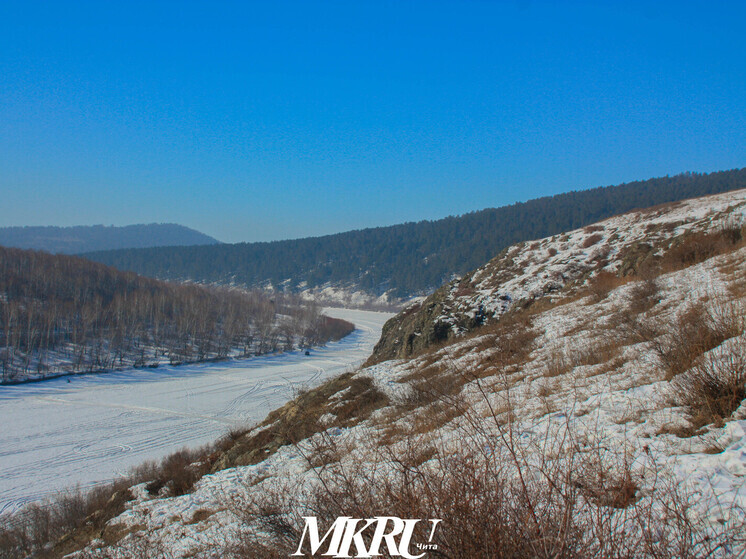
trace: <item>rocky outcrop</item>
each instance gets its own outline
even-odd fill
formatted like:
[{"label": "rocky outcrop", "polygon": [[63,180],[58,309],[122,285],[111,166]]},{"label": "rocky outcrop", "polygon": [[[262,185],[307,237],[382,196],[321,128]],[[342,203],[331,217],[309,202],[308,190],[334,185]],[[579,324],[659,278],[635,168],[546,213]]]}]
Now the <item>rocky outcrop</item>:
[{"label": "rocky outcrop", "polygon": [[483,313],[459,313],[453,307],[450,295],[453,288],[458,288],[463,281],[457,280],[439,289],[424,301],[415,303],[384,324],[381,338],[374,349],[373,354],[367,364],[372,364],[391,359],[400,359],[408,357],[430,346],[450,339],[462,332],[470,330],[482,324],[484,320]]}]

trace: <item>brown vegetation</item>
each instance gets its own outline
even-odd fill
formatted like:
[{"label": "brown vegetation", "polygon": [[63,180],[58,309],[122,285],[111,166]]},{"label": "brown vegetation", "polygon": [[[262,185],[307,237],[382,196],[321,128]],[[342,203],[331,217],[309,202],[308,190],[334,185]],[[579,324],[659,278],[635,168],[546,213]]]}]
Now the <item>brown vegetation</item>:
[{"label": "brown vegetation", "polygon": [[[367,518],[387,516],[414,519],[443,519],[431,541],[428,521],[416,532],[412,542],[431,542],[437,548],[428,552],[437,557],[466,558],[482,557],[499,558],[550,557],[568,558],[629,557],[702,557],[722,549],[739,538],[737,528],[726,526],[710,531],[690,513],[691,501],[654,471],[634,472],[627,454],[611,452],[601,443],[578,445],[578,437],[565,426],[539,440],[526,441],[492,414],[485,418],[466,413],[457,454],[427,438],[410,436],[395,447],[378,445],[373,441],[365,447],[376,456],[375,468],[350,461],[315,469],[317,483],[311,486],[290,484],[248,493],[246,500],[237,500],[233,505],[245,528],[233,551],[234,558],[276,558],[286,556],[298,547],[304,524],[303,516],[315,516],[324,530],[338,517]],[[644,499],[639,492],[643,475],[655,485]],[[367,542],[372,534],[362,533]]]},{"label": "brown vegetation", "polygon": [[193,450],[182,449],[164,458],[160,463],[148,462],[113,482],[96,487],[84,493],[78,489],[59,495],[39,504],[33,504],[12,515],[0,516],[0,559],[15,559],[30,556],[40,559],[54,559],[80,549],[96,538],[102,538],[110,544],[115,543],[124,535],[115,527],[107,526],[108,521],[124,511],[126,502],[134,499],[129,488],[140,483],[147,483],[146,488],[151,495],[174,496],[190,492],[195,484],[204,474],[209,472],[220,454],[220,450],[229,444],[230,436],[214,444]]},{"label": "brown vegetation", "polygon": [[235,438],[215,465],[215,470],[241,465],[254,464],[266,458],[283,446],[296,443],[328,427],[320,420],[327,414],[334,418],[333,424],[346,427],[354,425],[367,418],[376,410],[388,404],[388,397],[377,389],[370,378],[347,373],[329,380],[315,389],[301,391],[293,400],[282,407],[270,413],[262,424],[250,432]]},{"label": "brown vegetation", "polygon": [[604,238],[600,233],[595,233],[585,238],[582,244],[582,248],[588,248],[596,244]]},{"label": "brown vegetation", "polygon": [[691,420],[691,425],[693,432],[706,424],[722,425],[736,410],[746,398],[746,352],[740,344],[723,355],[709,355],[690,370],[681,375],[672,382],[672,399],[675,404],[686,408]]},{"label": "brown vegetation", "polygon": [[629,278],[620,277],[613,273],[603,270],[592,277],[588,284],[588,289],[594,298],[595,302],[601,301],[607,297],[610,291],[628,282]]},{"label": "brown vegetation", "polygon": [[653,348],[660,360],[667,378],[672,379],[690,368],[708,351],[720,345],[723,341],[739,335],[744,332],[744,316],[734,307],[729,306],[717,307],[706,307],[702,304],[696,304],[677,317],[662,335],[654,331],[647,335],[657,336],[652,340]]},{"label": "brown vegetation", "polygon": [[704,261],[714,256],[731,251],[743,245],[745,228],[740,226],[730,226],[711,232],[697,232],[687,233],[676,239],[669,249],[665,253],[660,263],[662,271],[666,272],[678,270]]}]

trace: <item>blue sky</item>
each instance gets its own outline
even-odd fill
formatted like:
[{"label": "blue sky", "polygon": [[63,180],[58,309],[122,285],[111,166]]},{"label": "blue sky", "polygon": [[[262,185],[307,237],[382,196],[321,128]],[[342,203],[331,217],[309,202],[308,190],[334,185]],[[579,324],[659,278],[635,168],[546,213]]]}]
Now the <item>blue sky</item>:
[{"label": "blue sky", "polygon": [[0,2],[0,226],[178,222],[229,242],[294,238],[464,213],[569,190],[612,184],[692,170],[705,172],[746,166],[746,2],[716,2],[363,1],[243,2]]}]

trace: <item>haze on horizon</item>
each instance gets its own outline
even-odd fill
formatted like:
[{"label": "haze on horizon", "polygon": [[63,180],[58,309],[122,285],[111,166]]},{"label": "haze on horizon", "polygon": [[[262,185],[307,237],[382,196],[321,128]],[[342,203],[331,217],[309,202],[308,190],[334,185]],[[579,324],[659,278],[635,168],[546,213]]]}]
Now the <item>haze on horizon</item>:
[{"label": "haze on horizon", "polygon": [[707,172],[746,166],[746,49],[741,36],[746,7],[742,2],[564,2],[411,1],[301,2],[137,2],[119,4],[13,1],[0,3],[0,192],[5,203],[0,225],[74,225],[176,222],[227,242],[288,239],[453,215],[576,189],[614,184],[687,171]]}]

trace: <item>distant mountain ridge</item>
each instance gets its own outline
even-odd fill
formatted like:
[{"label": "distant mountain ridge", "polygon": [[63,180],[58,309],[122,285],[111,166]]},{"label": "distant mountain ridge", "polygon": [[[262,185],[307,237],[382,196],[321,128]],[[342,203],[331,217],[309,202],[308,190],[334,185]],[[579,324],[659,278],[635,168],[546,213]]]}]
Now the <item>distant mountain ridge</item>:
[{"label": "distant mountain ridge", "polygon": [[198,281],[240,285],[250,287],[271,286],[292,291],[319,290],[327,286],[403,299],[428,293],[454,278],[476,268],[496,255],[504,248],[517,242],[544,237],[580,227],[631,210],[679,200],[746,188],[746,168],[705,174],[689,173],[567,193],[444,219],[361,230],[320,237],[275,242],[227,244],[215,246],[154,248],[89,253],[86,257],[118,268],[161,279]]},{"label": "distant mountain ridge", "polygon": [[162,224],[153,223],[122,226],[106,226],[102,225],[61,227],[49,226],[0,227],[0,245],[8,247],[41,250],[53,253],[73,254],[95,251],[166,246],[205,245],[220,244],[216,239],[190,228],[181,225],[168,223]]}]

